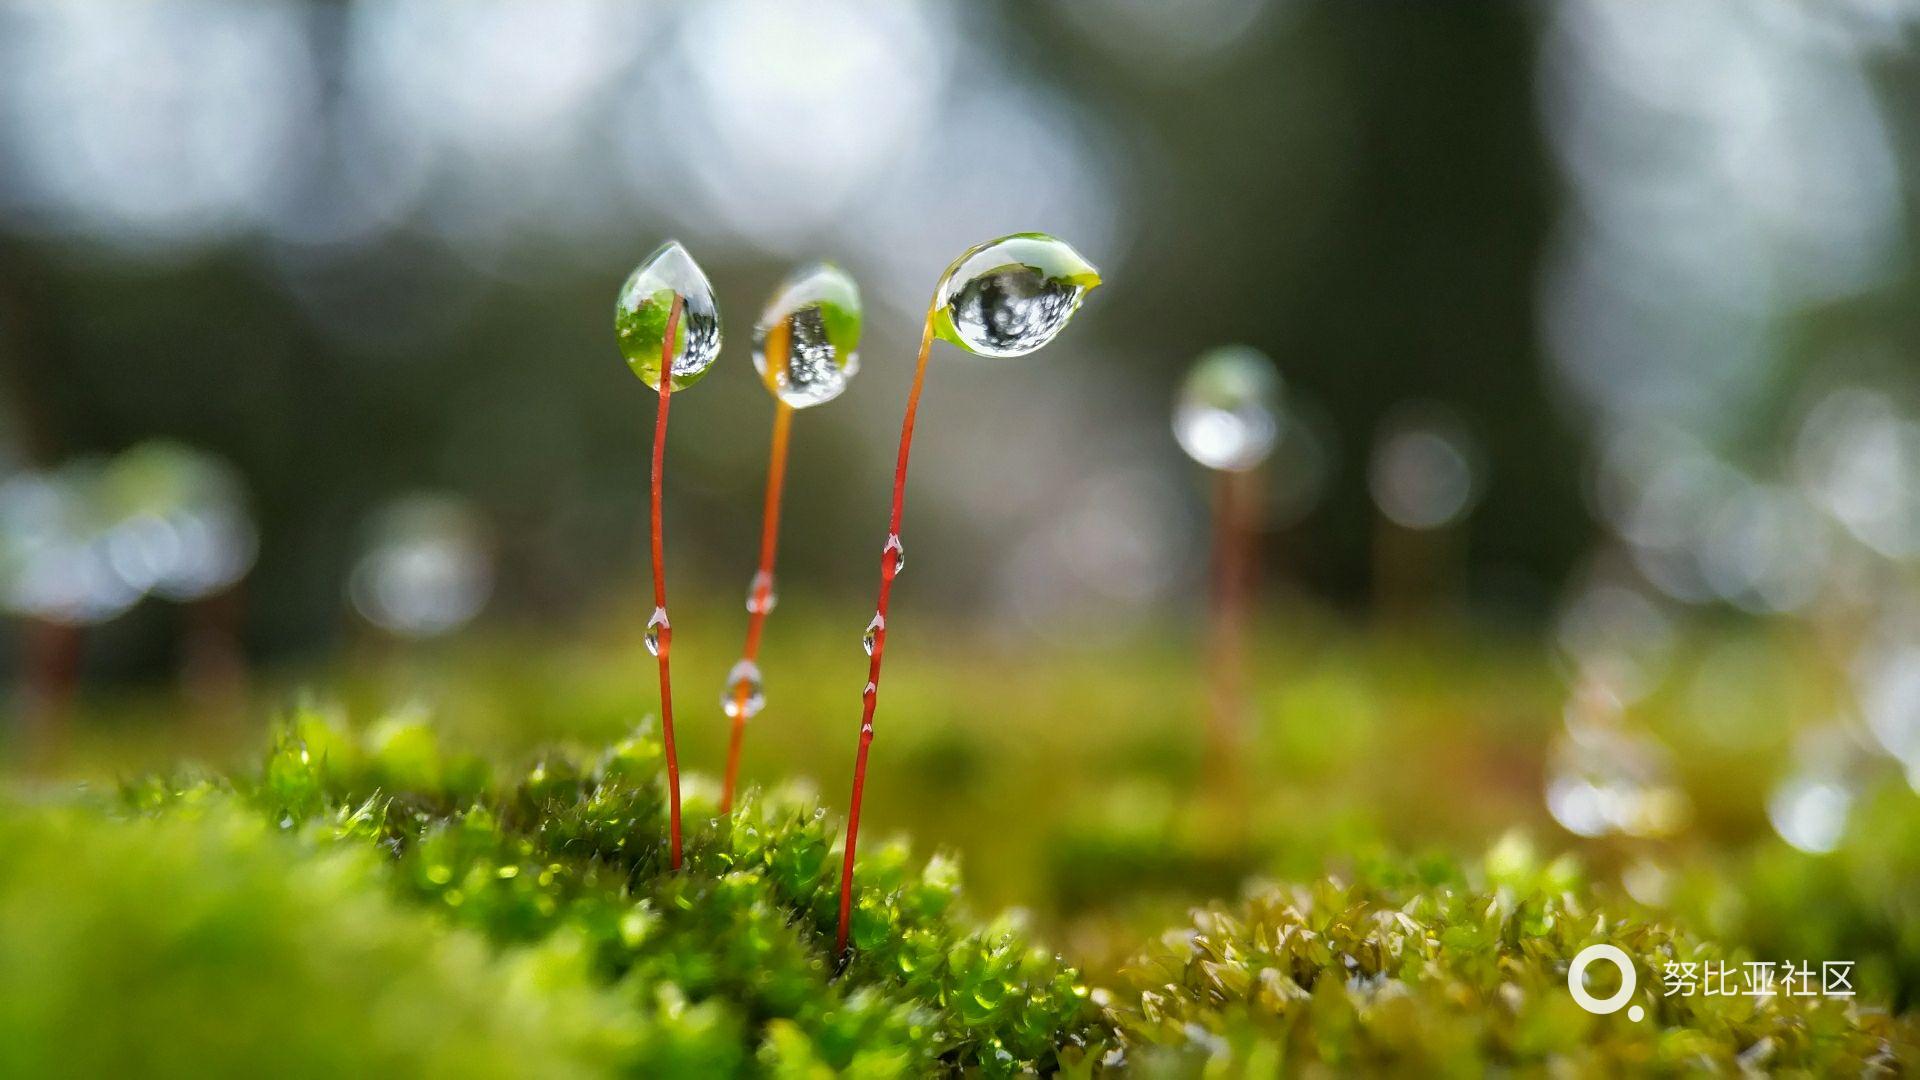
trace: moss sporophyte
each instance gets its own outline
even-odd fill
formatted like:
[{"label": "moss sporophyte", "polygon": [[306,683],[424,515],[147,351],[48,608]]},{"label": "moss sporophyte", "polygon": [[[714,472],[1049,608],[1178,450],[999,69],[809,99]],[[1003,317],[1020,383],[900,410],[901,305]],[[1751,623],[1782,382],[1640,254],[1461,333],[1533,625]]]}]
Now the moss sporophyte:
[{"label": "moss sporophyte", "polygon": [[719,315],[708,279],[678,241],[667,241],[637,267],[622,286],[616,304],[615,327],[620,349],[635,374],[658,393],[650,483],[651,556],[654,609],[646,630],[647,645],[658,661],[664,751],[668,781],[671,866],[679,868],[682,848],[679,773],[674,733],[669,662],[672,633],[665,590],[662,515],[664,456],[671,394],[700,380],[716,361],[722,344]]},{"label": "moss sporophyte", "polygon": [[905,555],[901,534],[905,487],[913,430],[933,340],[936,335],[975,356],[1022,357],[1046,345],[1065,327],[1089,291],[1100,284],[1099,273],[1067,243],[1041,233],[1019,233],[970,248],[949,266],[937,283],[926,317],[903,420],[893,485],[888,533],[880,555],[880,583],[876,608],[862,639],[869,659],[844,846],[836,952],[845,954],[853,905],[853,880],[861,806],[888,627],[887,616],[894,581],[903,567]]},{"label": "moss sporophyte", "polygon": [[1182,386],[1173,411],[1173,432],[1182,450],[1214,475],[1212,582],[1209,596],[1207,662],[1210,694],[1205,769],[1209,787],[1231,805],[1243,805],[1238,766],[1248,725],[1245,639],[1255,525],[1260,513],[1255,475],[1276,446],[1282,422],[1279,375],[1270,357],[1250,347],[1233,345],[1212,349],[1197,360]]},{"label": "moss sporophyte", "polygon": [[748,629],[741,658],[729,672],[720,700],[731,726],[720,807],[723,814],[732,810],[746,722],[764,708],[765,697],[758,655],[764,623],[776,600],[774,569],[789,438],[794,410],[822,404],[839,396],[857,370],[862,311],[858,288],[851,277],[833,265],[821,263],[799,268],[777,288],[755,328],[753,363],[775,401],[758,566],[747,591]]}]

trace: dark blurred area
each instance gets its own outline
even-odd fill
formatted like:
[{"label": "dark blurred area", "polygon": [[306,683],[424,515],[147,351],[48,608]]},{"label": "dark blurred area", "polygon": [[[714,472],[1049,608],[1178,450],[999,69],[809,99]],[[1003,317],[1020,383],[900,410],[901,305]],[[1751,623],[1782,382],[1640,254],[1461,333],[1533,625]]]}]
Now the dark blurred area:
[{"label": "dark blurred area", "polygon": [[[1065,0],[1039,4],[463,4],[399,0],[383,3],[0,4],[0,344],[10,471],[21,475],[166,439],[229,462],[258,538],[240,617],[246,653],[263,660],[316,653],[365,622],[437,630],[473,614],[565,621],[641,590],[651,401],[614,350],[613,293],[632,264],[668,235],[685,241],[716,284],[727,336],[718,371],[677,403],[666,502],[675,587],[733,598],[751,571],[771,404],[747,362],[751,325],[773,285],[797,262],[831,257],[860,280],[868,306],[862,373],[842,399],[798,417],[781,555],[783,589],[865,604],[920,313],[941,267],[971,242],[1036,228],[1069,240],[1106,274],[1070,333],[1030,361],[936,355],[910,489],[914,601],[1053,639],[1120,632],[1193,607],[1206,562],[1208,484],[1175,444],[1167,414],[1188,364],[1210,346],[1243,342],[1275,358],[1293,448],[1269,463],[1262,534],[1268,592],[1363,608],[1408,555],[1395,530],[1449,535],[1422,587],[1501,620],[1541,621],[1600,566],[1672,601],[1764,613],[1804,606],[1841,555],[1808,569],[1810,552],[1862,552],[1907,567],[1920,547],[1920,438],[1911,396],[1920,323],[1910,242],[1917,86],[1912,8],[1876,4],[1530,5]],[[113,680],[159,676],[173,661],[173,615],[130,600],[89,644],[88,669]],[[1878,433],[1831,498],[1805,426],[1824,404]],[[424,578],[432,611],[381,617]],[[1437,416],[1412,443],[1394,440],[1406,418]],[[1452,494],[1396,489],[1439,474]]]}]

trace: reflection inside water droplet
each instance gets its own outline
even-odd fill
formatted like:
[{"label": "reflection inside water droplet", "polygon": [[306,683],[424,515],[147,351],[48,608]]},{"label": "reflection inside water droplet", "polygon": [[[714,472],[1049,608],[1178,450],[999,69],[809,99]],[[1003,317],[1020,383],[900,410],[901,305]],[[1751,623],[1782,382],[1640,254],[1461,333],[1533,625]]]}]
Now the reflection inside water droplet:
[{"label": "reflection inside water droplet", "polygon": [[708,278],[678,241],[667,241],[633,271],[620,289],[616,304],[615,327],[620,349],[634,373],[650,387],[659,390],[663,345],[675,295],[682,299],[682,310],[675,336],[672,357],[672,390],[684,389],[702,378],[720,354],[721,340],[719,313]]},{"label": "reflection inside water droplet", "polygon": [[756,327],[753,359],[765,385],[785,403],[798,409],[820,404],[839,396],[858,369],[857,348],[861,331],[861,304],[856,284],[842,271],[828,264],[818,264],[801,270],[781,286]]},{"label": "reflection inside water droplet", "polygon": [[942,338],[975,354],[996,357],[1016,357],[1035,351],[1052,340],[1068,323],[1089,290],[1100,284],[1099,274],[1070,245],[1042,233],[1015,234],[976,247],[963,254],[942,276],[935,294],[936,330]]}]

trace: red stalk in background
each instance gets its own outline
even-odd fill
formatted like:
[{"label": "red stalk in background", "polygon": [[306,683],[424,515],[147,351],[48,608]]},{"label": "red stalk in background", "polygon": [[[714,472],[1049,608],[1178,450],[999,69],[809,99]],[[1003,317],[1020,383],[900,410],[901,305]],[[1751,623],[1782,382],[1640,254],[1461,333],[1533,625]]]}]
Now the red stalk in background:
[{"label": "red stalk in background", "polygon": [[[749,622],[742,660],[756,663],[765,620],[772,603],[779,520],[793,407],[783,400],[776,399],[764,508],[759,564],[750,589]],[[743,683],[734,691],[734,706],[720,811],[724,815],[730,813],[735,793],[747,716],[746,706],[752,690]],[[770,350],[778,333],[783,352],[786,325],[783,321],[768,336]]]}]

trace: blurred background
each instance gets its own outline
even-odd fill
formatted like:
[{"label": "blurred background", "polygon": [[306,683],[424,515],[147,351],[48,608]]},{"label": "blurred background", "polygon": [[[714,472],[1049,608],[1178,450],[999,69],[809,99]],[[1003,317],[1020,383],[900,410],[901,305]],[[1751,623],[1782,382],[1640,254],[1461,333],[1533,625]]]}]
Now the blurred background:
[{"label": "blurred background", "polygon": [[[897,715],[874,752],[950,785],[932,807],[879,780],[874,813],[963,845],[1003,831],[963,815],[1040,776],[1064,820],[1093,817],[1116,776],[1141,782],[1129,807],[1175,805],[1203,776],[1197,724],[1217,482],[1175,440],[1172,409],[1194,359],[1227,342],[1263,351],[1279,371],[1271,451],[1246,477],[1251,725],[1290,788],[1269,823],[1309,806],[1366,807],[1313,841],[1479,842],[1518,822],[1570,837],[1773,842],[1832,851],[1863,793],[1920,765],[1920,284],[1911,224],[1920,184],[1920,6],[1896,0],[1476,5],[1068,0],[1040,3],[169,2],[0,4],[0,548],[14,735],[37,724],[101,746],[192,741],[190,715],[265,713],[304,685],[376,712],[413,700],[539,736],[617,731],[651,707],[652,675],[640,661],[651,400],[614,348],[611,303],[625,273],[667,236],[685,241],[716,285],[727,341],[717,371],[676,403],[666,492],[668,561],[691,701],[703,701],[734,653],[756,546],[771,401],[750,370],[751,324],[795,263],[832,258],[858,278],[868,307],[861,373],[841,399],[798,415],[767,661],[769,706],[749,744],[749,775],[815,774],[837,793],[853,734],[864,625],[920,312],[943,266],[972,242],[1034,228],[1068,239],[1107,277],[1061,340],[1028,360],[979,360],[938,345],[920,421],[896,619]],[[1649,896],[1678,866],[1632,847],[1617,858]],[[1017,896],[1034,858],[984,870],[989,896]],[[1470,781],[1480,798],[1436,818],[1431,792]],[[710,772],[719,714],[692,739]],[[1120,844],[1099,827],[1062,859]],[[1082,790],[1040,750],[1085,762]]]}]

